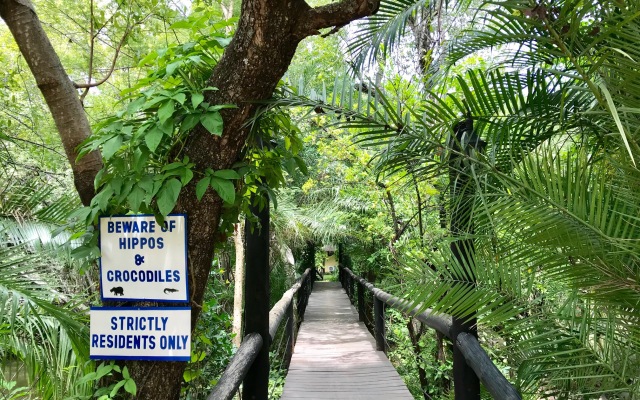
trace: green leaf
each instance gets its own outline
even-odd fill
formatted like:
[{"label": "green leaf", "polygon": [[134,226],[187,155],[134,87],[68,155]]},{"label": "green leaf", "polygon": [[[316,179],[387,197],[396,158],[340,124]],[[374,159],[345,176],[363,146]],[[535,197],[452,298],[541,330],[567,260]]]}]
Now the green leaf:
[{"label": "green leaf", "polygon": [[174,162],[164,166],[161,170],[162,171],[168,171],[184,167],[184,164],[180,162]]},{"label": "green leaf", "polygon": [[146,133],[145,138],[145,142],[147,146],[151,152],[155,152],[155,151],[160,143],[162,138],[165,134],[155,125],[150,131]]},{"label": "green leaf", "polygon": [[144,189],[139,186],[135,186],[131,191],[127,197],[127,199],[130,209],[134,212],[138,212],[140,208],[140,205],[144,199],[146,193]]},{"label": "green leaf", "polygon": [[206,357],[206,352],[202,351],[194,353],[191,356],[191,362],[199,362],[203,361]]},{"label": "green leaf", "polygon": [[99,255],[99,249],[95,246],[79,246],[71,251],[71,256],[75,259],[82,259],[87,258],[92,256],[96,250],[97,248],[97,252]]},{"label": "green leaf", "polygon": [[211,133],[218,136],[222,136],[223,122],[222,117],[219,112],[210,112],[201,116],[200,120],[204,127]]},{"label": "green leaf", "polygon": [[122,374],[125,379],[130,379],[130,375],[128,369],[128,368],[129,367],[125,366],[122,371]]},{"label": "green leaf", "polygon": [[141,171],[146,167],[147,159],[148,161],[149,152],[148,150],[141,146],[137,148],[134,152],[134,158],[133,167],[135,171]]},{"label": "green leaf", "polygon": [[302,158],[298,156],[294,156],[293,158],[299,169],[302,173],[303,174],[306,176],[309,174],[306,164]]},{"label": "green leaf", "polygon": [[171,25],[170,24],[170,29],[192,29],[194,25],[194,24],[191,20],[187,19],[183,20],[181,20],[176,22]]},{"label": "green leaf", "polygon": [[167,65],[166,68],[166,76],[171,76],[180,65],[182,63],[182,59],[178,61],[174,62]]},{"label": "green leaf", "polygon": [[161,175],[156,175],[155,179],[151,182],[153,182],[152,188],[151,190],[147,190],[147,193],[145,197],[145,203],[151,203],[152,200],[155,195],[158,194],[163,184],[163,179],[167,177],[165,177]]},{"label": "green leaf", "polygon": [[185,117],[180,125],[180,132],[182,133],[192,129],[194,127],[195,127],[200,120],[201,114],[199,113],[192,113],[194,114],[190,114]]},{"label": "green leaf", "polygon": [[147,64],[149,64],[153,61],[158,57],[158,55],[156,51],[153,51],[150,53],[144,58],[139,62],[138,66],[143,66]]},{"label": "green leaf", "polygon": [[112,188],[116,196],[119,196],[121,192],[122,186],[124,182],[124,178],[119,176],[118,177],[114,177],[110,182],[109,184]]},{"label": "green leaf", "polygon": [[213,172],[213,176],[219,177],[225,179],[239,179],[241,178],[239,174],[236,171],[227,169],[225,170],[220,170]]},{"label": "green leaf", "polygon": [[207,176],[199,181],[196,186],[196,195],[198,200],[201,200],[208,187],[209,187],[211,178]]},{"label": "green leaf", "polygon": [[198,338],[202,343],[207,344],[205,345],[213,346],[213,342],[207,337],[204,335],[199,335]]},{"label": "green leaf", "polygon": [[192,180],[193,176],[194,175],[192,170],[188,168],[185,168],[180,171],[180,176],[182,185],[185,186]]},{"label": "green leaf", "polygon": [[105,186],[103,190],[93,197],[91,203],[97,205],[100,210],[104,211],[107,207],[110,199],[114,192],[112,186]]},{"label": "green leaf", "polygon": [[164,133],[168,135],[172,135],[174,127],[173,121],[174,122],[172,118],[168,119],[159,125],[159,129]]},{"label": "green leaf", "polygon": [[141,178],[138,183],[138,186],[143,189],[147,193],[149,193],[153,191],[154,181],[152,176],[150,175],[146,175]]},{"label": "green leaf", "polygon": [[185,382],[189,382],[194,379],[198,377],[201,373],[201,371],[199,370],[185,370],[183,374],[183,379],[184,377]]},{"label": "green leaf", "polygon": [[137,387],[135,381],[132,379],[127,379],[125,382],[124,387],[125,391],[135,396],[137,391]]},{"label": "green leaf", "polygon": [[632,162],[635,167],[636,164],[630,145],[627,138],[627,134],[623,126],[615,104],[611,95],[605,84],[601,83],[599,86],[605,96],[610,112],[615,122],[625,146],[628,152]]},{"label": "green leaf", "polygon": [[180,104],[183,105],[186,99],[186,95],[184,93],[180,92],[176,94],[171,97]]},{"label": "green leaf", "polygon": [[212,111],[210,112],[217,111],[218,111],[222,109],[232,109],[237,108],[237,106],[232,104],[224,104],[220,105],[215,105],[209,106],[207,107],[207,111]]},{"label": "green leaf", "polygon": [[85,375],[77,381],[77,385],[85,384],[86,383],[93,380],[99,379],[97,376],[96,372],[91,372]]},{"label": "green leaf", "polygon": [[159,108],[158,113],[158,117],[159,121],[163,124],[166,121],[173,115],[175,108],[175,103],[174,101],[170,99]]},{"label": "green leaf", "polygon": [[139,97],[135,100],[131,102],[127,105],[127,113],[132,114],[140,110],[146,101],[146,97],[140,96],[142,97]]},{"label": "green leaf", "polygon": [[233,204],[235,200],[235,188],[232,182],[228,180],[219,178],[214,176],[215,177],[211,177],[211,181],[210,183],[212,187],[218,194],[222,199],[224,201],[228,203]]},{"label": "green leaf", "polygon": [[126,383],[125,382],[124,380],[122,381],[117,382],[113,388],[110,393],[110,397],[114,397],[122,386]]},{"label": "green leaf", "polygon": [[168,215],[174,208],[178,198],[182,186],[179,180],[174,178],[165,182],[162,188],[159,193],[157,200],[158,209],[163,216]]},{"label": "green leaf", "polygon": [[214,39],[220,46],[224,48],[225,47],[231,42],[231,38],[223,37],[215,37]]},{"label": "green leaf", "polygon": [[193,93],[191,99],[192,105],[194,109],[197,108],[204,99],[204,95],[200,93]]},{"label": "green leaf", "polygon": [[113,366],[110,364],[101,363],[98,367],[96,371],[95,380],[100,379],[104,376],[111,372],[113,370]]},{"label": "green leaf", "polygon": [[122,138],[120,135],[116,135],[104,143],[102,150],[102,154],[105,160],[109,159],[119,150],[122,145]]}]

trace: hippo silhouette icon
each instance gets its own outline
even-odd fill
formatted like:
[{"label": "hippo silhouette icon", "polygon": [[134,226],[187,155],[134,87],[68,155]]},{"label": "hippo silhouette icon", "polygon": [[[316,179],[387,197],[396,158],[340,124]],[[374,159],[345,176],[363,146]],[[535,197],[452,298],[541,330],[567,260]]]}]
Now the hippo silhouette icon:
[{"label": "hippo silhouette icon", "polygon": [[124,296],[124,291],[122,287],[114,287],[109,291],[115,296]]}]

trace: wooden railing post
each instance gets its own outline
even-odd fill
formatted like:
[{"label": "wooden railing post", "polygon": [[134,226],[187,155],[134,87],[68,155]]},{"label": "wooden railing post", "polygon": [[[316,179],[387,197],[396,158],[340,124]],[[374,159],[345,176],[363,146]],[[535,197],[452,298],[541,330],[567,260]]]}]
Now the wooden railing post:
[{"label": "wooden railing post", "polygon": [[357,283],[357,303],[358,309],[359,321],[365,321],[365,317],[364,298],[365,298],[364,293],[365,289],[363,284],[359,281]]},{"label": "wooden railing post", "polygon": [[351,277],[347,272],[345,275],[345,290],[348,297],[351,302],[351,295],[350,291],[351,285],[350,283],[352,278]]},{"label": "wooden railing post", "polygon": [[356,300],[355,293],[355,280],[350,274],[349,277],[349,287],[350,297],[352,304],[355,304]]},{"label": "wooden railing post", "polygon": [[375,332],[376,350],[385,352],[385,355],[387,350],[386,346],[385,333],[385,304],[379,299],[374,295],[374,310],[375,328]]},{"label": "wooden railing post", "polygon": [[306,306],[307,291],[306,278],[305,281],[301,282],[301,286],[297,294],[297,301],[298,319],[298,323],[303,322],[304,318],[304,313]]},{"label": "wooden railing post", "polygon": [[285,331],[287,342],[285,350],[285,359],[284,363],[285,369],[289,368],[290,363],[294,349],[295,343],[295,327],[294,312],[293,301],[291,301],[287,307],[286,313],[287,323],[286,321]]},{"label": "wooden railing post", "polygon": [[243,387],[243,399],[268,399],[269,372],[270,368],[269,359],[269,352],[271,340],[269,329],[270,285],[269,278],[269,251],[270,241],[269,228],[270,220],[268,199],[265,195],[263,209],[259,209],[255,206],[251,206],[251,210],[258,218],[261,226],[252,226],[248,219],[245,225],[246,249],[245,253],[249,255],[246,259],[245,298],[245,333],[258,333],[262,338],[263,344],[257,357],[245,376]]},{"label": "wooden railing post", "polygon": [[[451,189],[450,224],[450,229],[453,240],[449,246],[459,267],[452,270],[458,284],[464,286],[464,290],[473,290],[476,284],[474,257],[474,243],[471,237],[474,232],[472,216],[472,207],[473,185],[469,185],[469,177],[472,168],[471,161],[475,151],[481,151],[485,144],[473,132],[473,122],[470,117],[454,126],[455,140],[451,143],[452,153],[449,162],[449,176]],[[453,362],[454,391],[456,400],[480,400],[480,381],[473,369],[468,364],[457,344],[457,336],[461,333],[469,334],[477,338],[477,319],[475,315],[469,315],[461,316],[453,315],[452,322]]]}]

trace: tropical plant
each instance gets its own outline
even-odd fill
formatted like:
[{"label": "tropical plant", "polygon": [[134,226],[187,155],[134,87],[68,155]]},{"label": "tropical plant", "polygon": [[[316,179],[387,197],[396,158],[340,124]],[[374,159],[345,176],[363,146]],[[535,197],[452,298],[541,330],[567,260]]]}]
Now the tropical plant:
[{"label": "tropical plant", "polygon": [[[452,238],[435,241],[436,251],[407,249],[401,260],[405,274],[401,288],[417,303],[464,318],[478,317],[480,328],[498,331],[510,351],[504,355],[516,368],[520,389],[538,396],[591,396],[597,394],[637,395],[640,339],[636,326],[640,315],[638,251],[639,244],[637,192],[640,175],[636,166],[638,155],[638,100],[635,40],[633,36],[640,21],[635,5],[619,3],[597,4],[569,0],[550,4],[525,1],[486,2],[476,16],[481,26],[453,45],[447,59],[452,72],[461,68],[453,63],[496,46],[502,49],[490,68],[473,69],[450,76],[439,74],[444,84],[426,92],[414,91],[413,100],[407,100],[406,92],[392,91],[390,85],[377,85],[352,82],[338,96],[329,94],[320,102],[293,96],[280,103],[320,108],[330,118],[327,124],[351,129],[361,144],[377,151],[375,169],[381,178],[407,185],[409,173],[419,181],[440,180],[463,176],[465,198],[450,196],[452,189],[442,190],[453,210],[464,200],[470,203],[466,238],[476,243],[473,262],[460,262],[451,251]],[[467,153],[460,148],[468,140],[486,144],[484,151]],[[453,127],[463,119],[474,130],[456,138]],[[476,286],[460,285],[458,279],[466,274],[474,278]]]},{"label": "tropical plant", "polygon": [[69,278],[78,275],[78,270],[70,255],[69,234],[52,237],[53,230],[79,202],[68,197],[52,198],[50,188],[30,183],[23,186],[12,187],[2,193],[0,225],[0,325],[2,332],[0,336],[0,351],[4,361],[24,365],[30,384],[30,389],[44,399],[59,399],[88,394],[91,388],[86,384],[77,384],[78,380],[91,368],[88,364],[87,297],[84,293],[87,281]]}]

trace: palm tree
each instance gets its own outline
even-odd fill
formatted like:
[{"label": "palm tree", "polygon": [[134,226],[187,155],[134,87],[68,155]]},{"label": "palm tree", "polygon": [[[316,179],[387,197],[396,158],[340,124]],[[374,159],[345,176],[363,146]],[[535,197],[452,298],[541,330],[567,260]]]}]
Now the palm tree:
[{"label": "palm tree", "polygon": [[91,370],[89,363],[86,297],[77,294],[83,292],[85,283],[71,278],[78,275],[70,255],[69,235],[64,233],[54,237],[52,233],[79,203],[76,198],[67,197],[53,198],[50,187],[31,182],[21,186],[10,186],[1,194],[0,211],[0,325],[2,332],[0,339],[0,352],[4,361],[23,365],[30,383],[30,391],[45,399],[61,399],[76,395],[90,394],[88,384],[78,384],[78,379]]},{"label": "palm tree", "polygon": [[[426,306],[462,317],[476,315],[485,340],[497,335],[506,345],[503,355],[516,370],[521,390],[536,396],[588,397],[603,394],[626,397],[640,394],[639,330],[640,314],[640,245],[638,193],[638,104],[640,100],[637,44],[640,20],[636,4],[613,2],[604,4],[569,0],[548,4],[521,0],[485,3],[477,16],[483,28],[468,31],[465,37],[453,45],[446,59],[450,66],[462,58],[492,48],[501,49],[490,68],[473,69],[460,74],[439,75],[453,90],[443,96],[437,85],[433,91],[415,92],[413,102],[397,101],[385,86],[364,92],[353,89],[357,81],[345,86],[337,101],[316,102],[296,97],[281,100],[281,104],[307,105],[332,115],[349,117],[332,122],[353,129],[361,144],[377,150],[377,172],[384,176],[404,176],[410,171],[421,181],[449,175],[451,153],[462,157],[468,184],[473,190],[471,218],[474,224],[475,266],[463,265],[452,255],[447,239],[442,241],[435,252],[427,252],[426,262],[410,253],[403,260],[410,279],[407,296]],[[488,143],[484,153],[471,156],[460,153],[454,145],[452,126],[463,118],[471,118],[475,134]],[[472,268],[478,284],[471,290],[462,290],[456,281],[462,270]]]}]

